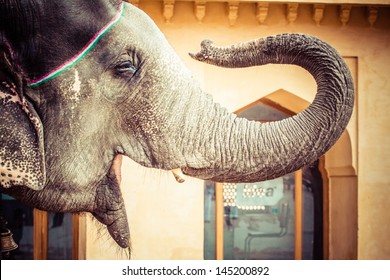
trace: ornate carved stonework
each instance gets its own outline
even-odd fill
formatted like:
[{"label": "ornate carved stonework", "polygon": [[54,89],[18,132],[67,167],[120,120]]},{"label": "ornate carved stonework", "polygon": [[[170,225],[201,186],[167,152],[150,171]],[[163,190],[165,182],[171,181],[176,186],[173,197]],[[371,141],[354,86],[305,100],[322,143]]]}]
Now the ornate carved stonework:
[{"label": "ornate carved stonework", "polygon": [[287,20],[289,23],[290,24],[294,23],[298,17],[298,10],[299,4],[297,3],[291,3],[287,4]]},{"label": "ornate carved stonework", "polygon": [[[253,14],[260,25],[264,24],[269,18],[273,16],[271,6],[276,5],[280,6],[283,1],[274,1],[240,0],[164,0],[155,0],[149,3],[156,3],[163,6],[163,17],[166,23],[170,23],[174,15],[174,11],[175,1],[193,2],[194,7],[193,12],[195,17],[200,24],[207,15],[207,11],[206,7],[208,2],[219,3],[222,7],[222,3],[227,6],[227,17],[230,26],[234,26],[238,20],[239,14],[239,6],[240,2],[252,5],[253,9],[254,9]],[[336,5],[332,2],[326,1],[322,3],[319,1],[314,1],[310,4],[310,1],[300,2],[286,3],[286,21],[290,24],[296,23],[300,13],[299,8],[299,4],[306,5],[312,5],[312,17],[313,21],[317,26],[321,25],[323,20],[326,15],[325,10],[328,5]],[[351,15],[351,11],[354,6],[359,7],[363,5],[359,2],[347,1],[349,4],[338,5],[338,17],[342,26],[348,25]],[[365,7],[367,11],[366,20],[371,27],[374,27],[378,20],[382,6],[375,6],[375,4],[366,4]],[[143,2],[149,2],[149,0],[125,0],[128,2],[136,6],[142,6]],[[388,7],[388,5],[382,7]]]},{"label": "ornate carved stonework", "polygon": [[373,27],[378,18],[378,15],[379,11],[377,7],[370,6],[366,9],[368,9],[368,21],[371,27]]},{"label": "ornate carved stonework", "polygon": [[239,2],[237,1],[231,1],[229,2],[228,3],[228,17],[230,26],[234,26],[237,20],[238,16]]},{"label": "ornate carved stonework", "polygon": [[174,8],[175,0],[164,0],[163,3],[163,16],[165,20],[166,23],[170,23],[171,20],[174,14]]},{"label": "ornate carved stonework", "polygon": [[352,5],[341,5],[340,7],[340,11],[339,18],[343,26],[346,26],[349,21],[350,17],[351,9],[352,9]]},{"label": "ornate carved stonework", "polygon": [[256,17],[259,23],[259,24],[263,24],[267,18],[269,9],[269,3],[265,2],[258,2],[257,4],[257,8]]},{"label": "ornate carved stonework", "polygon": [[202,0],[196,0],[195,3],[195,15],[198,21],[199,22],[201,23],[206,14],[206,1]]},{"label": "ornate carved stonework", "polygon": [[313,19],[317,26],[319,26],[324,16],[325,4],[314,4],[313,7]]}]

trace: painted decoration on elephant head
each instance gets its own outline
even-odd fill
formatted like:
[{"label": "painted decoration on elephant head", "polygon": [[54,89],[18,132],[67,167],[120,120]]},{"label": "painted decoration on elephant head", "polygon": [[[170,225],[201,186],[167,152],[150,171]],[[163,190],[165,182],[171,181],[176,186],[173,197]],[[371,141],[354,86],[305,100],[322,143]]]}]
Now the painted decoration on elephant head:
[{"label": "painted decoration on elephant head", "polygon": [[224,184],[223,194],[224,198],[224,206],[235,206],[239,209],[248,210],[258,210],[262,209],[266,206],[271,206],[276,204],[283,196],[283,177],[282,177],[271,180],[262,182],[250,183],[228,184]]}]

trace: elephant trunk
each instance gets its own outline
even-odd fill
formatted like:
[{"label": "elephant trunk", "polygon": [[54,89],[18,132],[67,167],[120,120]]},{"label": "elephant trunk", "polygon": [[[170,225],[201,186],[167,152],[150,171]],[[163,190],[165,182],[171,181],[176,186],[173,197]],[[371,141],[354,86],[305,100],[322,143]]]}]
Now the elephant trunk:
[{"label": "elephant trunk", "polygon": [[184,173],[195,177],[223,182],[252,182],[272,179],[297,170],[308,164],[312,163],[325,153],[338,139],[347,125],[352,113],[354,102],[353,82],[349,71],[345,63],[336,50],[320,40],[310,36],[298,34],[284,34],[253,41],[225,48],[212,46],[211,41],[204,41],[200,52],[191,56],[195,59],[219,66],[232,68],[264,65],[269,63],[278,64],[294,64],[302,67],[310,72],[315,79],[318,87],[316,96],[312,104],[299,114],[277,122],[263,123],[249,121],[227,113],[215,105],[217,124],[213,129],[213,137],[204,153],[213,154],[210,166],[201,168],[188,166],[183,169]]}]

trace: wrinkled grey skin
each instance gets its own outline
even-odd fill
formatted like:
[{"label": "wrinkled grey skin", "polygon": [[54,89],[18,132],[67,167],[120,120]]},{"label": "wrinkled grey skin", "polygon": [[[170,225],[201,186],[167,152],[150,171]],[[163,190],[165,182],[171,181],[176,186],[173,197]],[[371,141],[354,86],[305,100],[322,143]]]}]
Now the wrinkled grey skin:
[{"label": "wrinkled grey skin", "polygon": [[[226,48],[213,47],[208,41],[203,43],[201,52],[192,55],[195,59],[224,67],[244,67],[274,63],[300,65],[312,73],[318,83],[318,93],[313,103],[308,109],[294,117],[279,122],[262,124],[238,118],[213,102],[211,96],[203,92],[191,74],[184,66],[153,22],[141,11],[127,3],[123,17],[80,62],[57,77],[36,88],[11,89],[12,85],[3,86],[1,100],[15,91],[21,100],[25,97],[32,103],[26,106],[29,115],[18,105],[21,101],[13,103],[17,111],[8,115],[24,115],[22,121],[20,116],[6,124],[0,123],[0,135],[8,133],[5,127],[21,121],[26,123],[28,132],[26,142],[31,143],[31,154],[20,160],[9,155],[11,149],[0,143],[0,161],[26,162],[32,166],[18,178],[0,180],[2,192],[7,193],[28,204],[44,210],[63,212],[90,212],[101,222],[106,225],[111,235],[122,248],[129,247],[130,237],[124,203],[119,187],[120,154],[127,156],[144,166],[168,170],[181,167],[185,174],[204,179],[227,182],[244,182],[268,180],[293,171],[313,162],[333,145],[345,128],[351,115],[353,104],[353,88],[351,76],[344,62],[333,48],[313,37],[302,35],[282,35],[254,41]],[[12,169],[2,166],[1,172],[12,174]],[[38,114],[41,124],[34,125],[34,120]],[[7,119],[2,115],[0,121]],[[27,146],[22,143],[19,148]]]}]

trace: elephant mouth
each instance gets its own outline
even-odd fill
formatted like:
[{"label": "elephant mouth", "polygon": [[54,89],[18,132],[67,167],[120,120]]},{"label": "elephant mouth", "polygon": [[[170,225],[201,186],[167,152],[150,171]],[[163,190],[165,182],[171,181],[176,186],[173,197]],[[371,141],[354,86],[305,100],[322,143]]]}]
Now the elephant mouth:
[{"label": "elephant mouth", "polygon": [[123,156],[119,154],[113,158],[109,172],[104,178],[96,191],[94,211],[90,211],[97,220],[107,226],[107,229],[109,233],[119,246],[123,248],[128,248],[130,240],[130,233],[127,218],[124,200],[120,189],[120,185],[122,178],[121,174],[122,160]]},{"label": "elephant mouth", "polygon": [[[109,233],[119,246],[123,248],[129,248],[130,243],[130,233],[126,213],[125,204],[120,189],[122,178],[121,172],[123,155],[118,154],[113,158],[109,172],[106,177],[106,181],[102,183],[101,187],[97,189],[95,209],[92,213],[97,220],[107,226],[107,229]],[[180,168],[176,168],[171,171],[178,183],[183,183],[185,180],[185,176]]]},{"label": "elephant mouth", "polygon": [[116,179],[119,184],[120,185],[122,178],[121,172],[122,162],[123,156],[120,154],[118,154],[114,156],[113,161],[112,159],[111,167],[110,171],[112,175],[114,175]]}]

